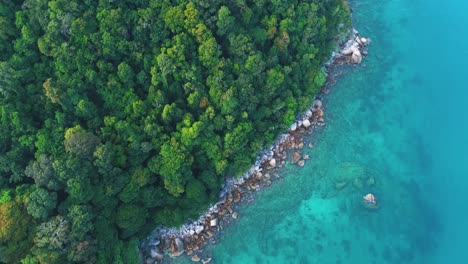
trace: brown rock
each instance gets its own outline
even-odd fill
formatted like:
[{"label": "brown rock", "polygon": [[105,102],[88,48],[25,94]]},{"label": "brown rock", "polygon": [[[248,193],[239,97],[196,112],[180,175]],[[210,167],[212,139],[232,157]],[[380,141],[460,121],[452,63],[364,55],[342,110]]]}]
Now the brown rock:
[{"label": "brown rock", "polygon": [[214,233],[210,230],[209,230],[205,233],[207,233],[208,238],[210,238],[214,236]]},{"label": "brown rock", "polygon": [[310,148],[314,148],[314,145],[311,143],[309,143],[308,147]]},{"label": "brown rock", "polygon": [[302,149],[304,147],[304,143],[302,142],[300,143],[299,143],[297,147],[300,149]]},{"label": "brown rock", "polygon": [[194,262],[199,262],[200,261],[200,257],[196,254],[193,256],[192,256],[191,260]]},{"label": "brown rock", "polygon": [[297,163],[301,157],[301,154],[298,152],[294,152],[291,162],[293,164]]},{"label": "brown rock", "polygon": [[318,109],[317,111],[317,115],[319,118],[324,116],[324,113],[322,109]]},{"label": "brown rock", "polygon": [[262,176],[263,176],[261,172],[257,172],[255,175],[255,180],[261,180]]},{"label": "brown rock", "polygon": [[305,160],[309,160],[310,158],[310,156],[308,155],[304,155],[303,158]]}]

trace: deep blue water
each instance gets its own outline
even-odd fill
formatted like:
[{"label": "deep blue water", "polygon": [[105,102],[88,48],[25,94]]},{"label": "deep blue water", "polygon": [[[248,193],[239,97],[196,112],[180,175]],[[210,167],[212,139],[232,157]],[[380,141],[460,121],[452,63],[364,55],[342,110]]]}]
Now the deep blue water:
[{"label": "deep blue water", "polygon": [[[220,242],[208,249],[212,254],[214,263],[423,263],[468,263],[468,187],[468,1],[404,0],[352,0],[354,25],[363,35],[371,38],[370,54],[360,67],[343,67],[343,73],[325,100],[327,126],[308,138],[317,147],[303,150],[312,157],[303,168],[289,165],[281,171],[282,178],[260,193],[253,204],[237,209],[240,217],[221,234]],[[361,199],[368,192],[374,193],[381,204],[379,210],[371,211],[362,206]],[[343,189],[337,189],[337,183],[347,183]],[[185,262],[180,257],[176,262]]]}]

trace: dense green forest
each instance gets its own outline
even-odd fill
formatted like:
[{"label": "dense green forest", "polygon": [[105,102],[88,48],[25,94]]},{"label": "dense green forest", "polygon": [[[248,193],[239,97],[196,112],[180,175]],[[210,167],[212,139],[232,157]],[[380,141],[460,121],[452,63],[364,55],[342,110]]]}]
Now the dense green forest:
[{"label": "dense green forest", "polygon": [[252,164],[258,151],[277,137],[311,101],[313,95],[326,80],[322,65],[329,58],[336,35],[350,27],[349,8],[344,0],[102,0],[0,0],[0,263],[135,263],[138,259],[137,242],[158,224],[178,225],[190,218],[194,218],[211,203],[215,202],[224,178],[241,174]]}]

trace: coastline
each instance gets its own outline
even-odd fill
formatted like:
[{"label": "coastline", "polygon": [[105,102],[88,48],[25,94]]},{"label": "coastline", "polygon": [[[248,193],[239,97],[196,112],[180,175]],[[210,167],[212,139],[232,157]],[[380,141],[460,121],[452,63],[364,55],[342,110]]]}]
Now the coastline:
[{"label": "coastline", "polygon": [[[169,228],[162,226],[157,227],[140,245],[140,251],[142,263],[164,262],[166,256],[175,257],[185,254],[191,257],[193,261],[200,261],[208,264],[212,259],[203,252],[203,247],[210,243],[216,243],[216,235],[227,225],[238,218],[237,208],[240,204],[252,202],[254,193],[272,184],[274,180],[280,178],[277,169],[282,168],[288,161],[301,167],[304,166],[305,161],[309,159],[308,155],[303,155],[301,150],[306,146],[302,135],[314,133],[315,129],[326,125],[324,118],[324,111],[321,100],[329,91],[329,87],[335,83],[335,67],[345,64],[360,64],[367,53],[366,47],[371,41],[360,36],[357,30],[350,28],[346,40],[339,47],[339,52],[333,52],[331,58],[324,66],[328,78],[320,91],[314,98],[312,104],[307,111],[299,115],[295,122],[291,126],[286,133],[280,135],[272,145],[260,152],[253,166],[239,178],[226,180],[217,203],[211,206],[195,221],[189,222],[178,228]],[[314,147],[309,143],[307,147]]]}]

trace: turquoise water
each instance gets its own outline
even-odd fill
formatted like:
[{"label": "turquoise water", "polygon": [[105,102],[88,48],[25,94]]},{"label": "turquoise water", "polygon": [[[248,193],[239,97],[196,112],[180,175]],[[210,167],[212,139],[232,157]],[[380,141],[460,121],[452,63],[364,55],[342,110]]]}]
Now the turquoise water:
[{"label": "turquoise water", "polygon": [[[468,94],[468,1],[404,0],[352,0],[355,25],[363,35],[372,39],[369,55],[360,67],[343,67],[343,73],[325,100],[327,126],[305,140],[316,144],[315,148],[303,150],[312,157],[302,169],[290,164],[281,171],[282,178],[274,183],[270,188],[259,193],[254,203],[238,209],[239,219],[224,230],[217,244],[206,249],[212,255],[214,263],[377,263],[468,263],[468,207],[465,195],[468,190]],[[368,192],[374,193],[380,204],[379,210],[368,210],[362,206],[361,199]],[[348,183],[343,189],[337,189],[336,183]],[[184,262],[188,259],[178,258],[175,262]]]}]

